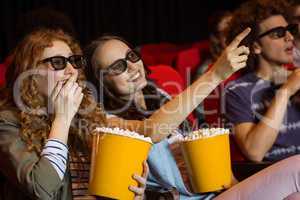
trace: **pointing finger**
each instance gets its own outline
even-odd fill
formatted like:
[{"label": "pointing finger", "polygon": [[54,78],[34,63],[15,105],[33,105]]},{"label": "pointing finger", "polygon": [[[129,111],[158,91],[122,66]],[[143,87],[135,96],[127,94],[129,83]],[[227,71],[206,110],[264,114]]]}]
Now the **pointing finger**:
[{"label": "pointing finger", "polygon": [[233,49],[237,48],[243,39],[247,37],[246,36],[250,33],[251,29],[252,28],[247,27],[249,28],[247,28],[241,33],[237,35],[234,39],[228,46],[229,49]]}]

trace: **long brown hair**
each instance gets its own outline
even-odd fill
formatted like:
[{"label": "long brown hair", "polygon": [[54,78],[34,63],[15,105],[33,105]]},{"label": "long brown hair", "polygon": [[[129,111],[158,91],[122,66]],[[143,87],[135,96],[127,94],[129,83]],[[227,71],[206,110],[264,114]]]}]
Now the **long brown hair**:
[{"label": "long brown hair", "polygon": [[[84,49],[84,54],[87,59],[88,65],[85,70],[87,79],[92,82],[95,87],[96,85],[98,92],[100,101],[103,105],[106,111],[113,111],[121,109],[121,111],[116,114],[112,113],[125,119],[134,120],[143,120],[149,117],[166,102],[170,100],[168,96],[158,90],[154,82],[147,77],[150,72],[144,64],[144,66],[146,73],[147,84],[142,91],[145,97],[147,96],[151,98],[145,98],[145,102],[147,107],[147,111],[139,107],[132,101],[128,107],[128,100],[124,100],[120,98],[115,92],[106,86],[105,81],[100,79],[97,75],[99,74],[99,64],[96,59],[97,51],[107,42],[113,40],[117,40],[122,42],[128,46],[129,48],[133,49],[133,46],[124,39],[118,36],[112,35],[105,35],[93,41]],[[184,130],[190,130],[190,123],[186,120],[179,126]],[[122,109],[127,105],[126,109]]]},{"label": "long brown hair", "polygon": [[[104,80],[100,80],[101,77],[98,77],[99,73],[99,64],[96,59],[97,51],[107,42],[113,40],[117,40],[122,42],[132,49],[134,48],[131,44],[121,37],[113,35],[104,35],[93,41],[84,49],[84,54],[87,59],[88,65],[85,70],[86,76],[93,84],[97,88],[99,96],[99,100],[104,106],[105,110],[109,111],[113,111],[118,110],[122,108],[129,102],[120,98],[114,91],[107,87]],[[137,108],[137,105],[133,102],[125,109],[116,114],[117,115],[125,119],[135,119],[142,120],[148,117],[156,110],[167,100],[166,97],[159,93],[156,88],[154,82],[147,78],[147,73],[150,73],[144,65],[146,73],[147,83],[146,87],[142,89],[144,95],[152,95],[153,98],[149,99],[146,98],[145,101],[147,106],[147,110],[143,110],[142,108]]]},{"label": "long brown hair", "polygon": [[[53,46],[52,41],[63,41],[68,45],[74,54],[82,54],[81,50],[77,42],[73,38],[62,31],[44,29],[40,29],[29,34],[19,44],[14,51],[12,58],[12,63],[9,67],[6,76],[7,83],[6,88],[2,93],[4,97],[1,100],[0,109],[6,109],[8,104],[9,105],[17,109],[17,104],[13,101],[13,87],[18,76],[27,71],[28,70],[36,68],[39,60],[45,48]],[[44,145],[49,134],[52,122],[53,116],[47,113],[33,112],[19,109],[20,123],[21,126],[20,137],[27,143],[29,150],[34,150],[39,153]],[[84,110],[94,105],[94,109],[89,112],[78,113],[73,121],[70,131],[71,148],[79,143],[86,145],[87,135],[95,125],[103,126],[106,122],[105,115],[100,107],[95,101],[88,89],[89,88],[83,88],[84,97],[80,106],[80,109]],[[37,89],[37,82],[34,76],[31,76],[23,81],[20,86],[20,95],[23,103],[31,110],[37,110],[43,108],[47,108],[47,99],[40,94]],[[88,131],[82,131],[78,124],[79,120],[85,120],[85,124],[88,123]],[[84,73],[79,69],[78,83],[82,86],[85,79]],[[82,150],[86,149],[84,146]]]}]

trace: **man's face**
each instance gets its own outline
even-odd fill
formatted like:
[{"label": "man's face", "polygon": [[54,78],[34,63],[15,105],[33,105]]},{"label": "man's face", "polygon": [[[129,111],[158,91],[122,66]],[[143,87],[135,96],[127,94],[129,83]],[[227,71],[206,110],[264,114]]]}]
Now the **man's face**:
[{"label": "man's face", "polygon": [[[284,34],[279,34],[276,28],[281,27],[287,27],[288,23],[282,15],[274,15],[262,21],[259,25],[260,31],[260,35],[265,34],[263,33],[269,32],[269,33],[261,37],[257,40],[257,45],[255,53],[259,55],[259,60],[263,59],[271,65],[280,65],[285,64],[292,63],[293,59],[293,42],[294,38],[290,31],[283,31]],[[275,31],[269,31],[273,29]]]}]

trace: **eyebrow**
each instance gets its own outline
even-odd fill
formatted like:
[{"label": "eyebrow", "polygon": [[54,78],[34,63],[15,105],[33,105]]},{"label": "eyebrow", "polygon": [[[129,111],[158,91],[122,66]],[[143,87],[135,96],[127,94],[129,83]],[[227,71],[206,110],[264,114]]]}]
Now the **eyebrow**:
[{"label": "eyebrow", "polygon": [[[75,54],[73,52],[71,52],[67,54],[67,57],[71,56]],[[54,56],[63,56],[62,54],[56,54],[50,57],[54,57]],[[66,57],[64,56],[64,57]]]}]

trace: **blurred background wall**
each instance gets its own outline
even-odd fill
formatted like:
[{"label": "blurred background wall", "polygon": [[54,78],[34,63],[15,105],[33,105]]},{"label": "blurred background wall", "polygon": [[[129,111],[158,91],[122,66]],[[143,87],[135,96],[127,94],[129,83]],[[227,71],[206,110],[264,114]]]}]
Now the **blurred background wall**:
[{"label": "blurred background wall", "polygon": [[225,1],[211,0],[205,1],[201,0],[2,0],[0,3],[0,21],[1,25],[0,38],[0,61],[1,63],[19,39],[21,30],[26,23],[22,22],[25,14],[39,8],[52,9],[62,12],[69,17],[74,26],[77,38],[83,46],[91,40],[104,33],[112,33],[117,34],[125,38],[135,45],[139,45],[149,43],[155,43],[164,41],[178,43],[191,42],[207,38],[209,28],[207,25],[208,19],[216,10],[225,9],[232,10],[240,4],[243,0],[235,0]]}]

